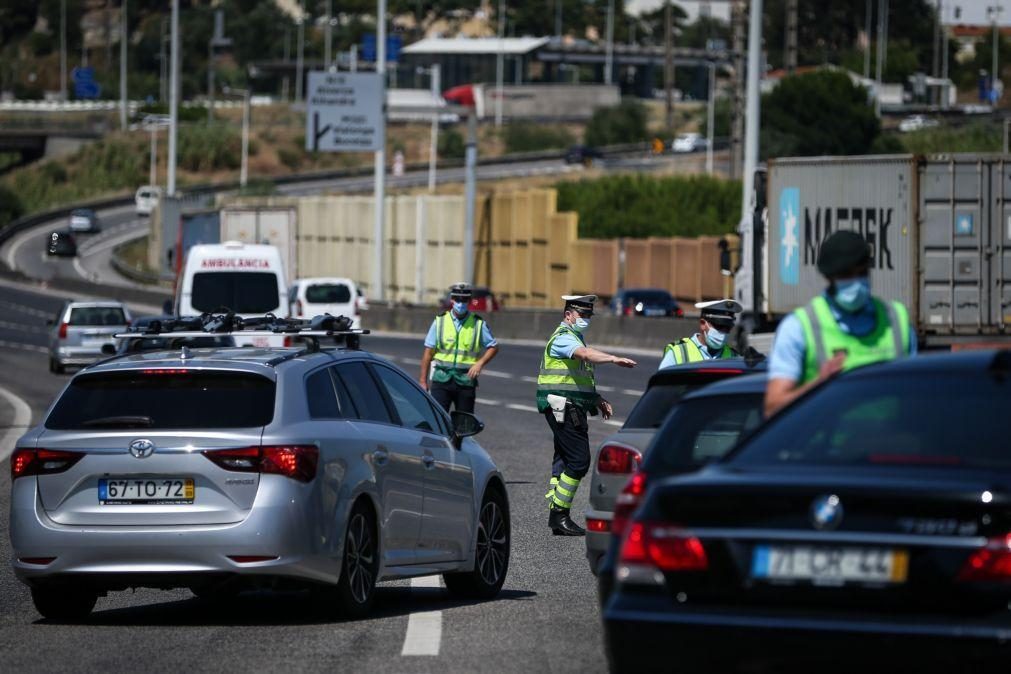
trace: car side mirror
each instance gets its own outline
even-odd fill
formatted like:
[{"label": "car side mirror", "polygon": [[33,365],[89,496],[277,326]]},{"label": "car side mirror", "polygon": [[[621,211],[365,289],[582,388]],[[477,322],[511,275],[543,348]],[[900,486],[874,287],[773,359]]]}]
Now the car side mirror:
[{"label": "car side mirror", "polygon": [[102,345],[101,350],[101,354],[111,356],[116,354],[116,347],[112,344],[107,343]]},{"label": "car side mirror", "polygon": [[466,437],[474,436],[484,430],[484,424],[474,415],[470,413],[455,410],[450,414],[455,438],[459,440]]}]

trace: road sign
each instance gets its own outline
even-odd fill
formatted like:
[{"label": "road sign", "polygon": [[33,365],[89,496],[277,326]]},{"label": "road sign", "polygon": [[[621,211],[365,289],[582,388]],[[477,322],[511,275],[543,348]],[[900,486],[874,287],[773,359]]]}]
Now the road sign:
[{"label": "road sign", "polygon": [[[376,35],[373,33],[368,33],[363,36],[363,42],[361,52],[361,59],[368,62],[376,62],[377,54]],[[387,36],[386,43],[386,59],[389,63],[398,61],[402,46],[402,38],[398,35]]]},{"label": "road sign", "polygon": [[99,97],[101,93],[101,88],[99,84],[94,81],[94,69],[90,67],[75,67],[71,73],[72,79],[74,83],[74,94],[77,99],[95,99]]},{"label": "road sign", "polygon": [[376,151],[383,148],[385,142],[383,87],[380,75],[372,73],[310,72],[308,76],[306,132],[306,150],[313,151],[351,152]]}]

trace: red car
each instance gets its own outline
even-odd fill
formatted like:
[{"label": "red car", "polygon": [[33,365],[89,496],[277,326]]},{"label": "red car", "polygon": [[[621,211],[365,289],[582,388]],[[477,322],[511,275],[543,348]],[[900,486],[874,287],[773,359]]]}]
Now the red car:
[{"label": "red car", "polygon": [[[474,287],[472,298],[468,306],[470,311],[483,314],[499,311],[502,307],[502,303],[497,299],[492,291],[486,287]],[[448,292],[440,302],[440,308],[445,311],[450,309],[452,305]]]}]

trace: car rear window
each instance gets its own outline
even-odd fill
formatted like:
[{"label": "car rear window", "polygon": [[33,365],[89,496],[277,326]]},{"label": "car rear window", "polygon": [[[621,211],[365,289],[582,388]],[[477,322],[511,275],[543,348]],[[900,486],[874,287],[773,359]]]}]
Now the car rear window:
[{"label": "car rear window", "polygon": [[762,423],[764,394],[760,393],[744,394],[732,394],[699,398],[681,401],[667,418],[649,450],[643,469],[647,474],[665,475],[694,470],[709,462],[723,457],[742,437]]},{"label": "car rear window", "polygon": [[116,307],[78,307],[71,309],[69,321],[69,325],[74,326],[113,326],[126,325],[127,321],[123,309]]},{"label": "car rear window", "polygon": [[218,311],[225,307],[239,314],[264,313],[277,309],[279,305],[279,288],[277,275],[271,272],[203,272],[194,274],[191,301],[193,308],[201,312],[211,312]]},{"label": "car rear window", "polygon": [[306,290],[306,300],[308,303],[321,304],[330,304],[347,303],[351,301],[351,291],[347,284],[317,284],[309,285]]},{"label": "car rear window", "polygon": [[653,429],[659,429],[667,415],[678,401],[688,392],[696,387],[685,384],[665,384],[649,387],[632,410],[627,418],[623,428],[634,429],[634,428]]},{"label": "car rear window", "polygon": [[84,374],[74,379],[57,402],[45,423],[46,428],[56,430],[92,430],[126,428],[152,429],[201,429],[262,427],[272,422],[274,409],[275,383],[259,375],[235,372],[196,372],[183,369]]},{"label": "car rear window", "polygon": [[914,466],[952,470],[960,467],[1011,470],[1011,454],[1008,450],[1005,414],[1011,407],[1011,381],[986,374],[925,372],[886,376],[843,377],[787,409],[765,429],[748,441],[730,461],[736,465],[774,465],[779,469],[789,465],[885,467]]}]

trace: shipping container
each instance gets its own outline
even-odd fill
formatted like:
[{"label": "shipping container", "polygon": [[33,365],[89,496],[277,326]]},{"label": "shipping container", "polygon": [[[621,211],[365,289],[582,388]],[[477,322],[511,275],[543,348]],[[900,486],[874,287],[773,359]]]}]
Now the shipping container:
[{"label": "shipping container", "polygon": [[826,286],[815,265],[820,245],[831,232],[844,228],[862,233],[872,250],[871,279],[875,296],[904,302],[923,341],[941,344],[1006,334],[1011,315],[1011,216],[1011,157],[993,155],[901,156],[796,158],[770,160],[765,197],[765,237],[742,231],[743,239],[756,242],[760,264],[748,266],[746,249],[740,287],[748,283],[754,270],[761,282],[751,304],[768,318],[778,318],[801,306]]},{"label": "shipping container", "polygon": [[284,266],[286,278],[289,284],[297,277],[295,236],[296,237],[297,216],[295,207],[256,207],[231,206],[220,209],[220,240],[273,245],[279,249]]}]

